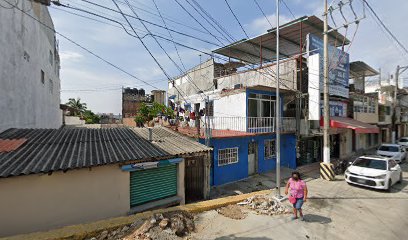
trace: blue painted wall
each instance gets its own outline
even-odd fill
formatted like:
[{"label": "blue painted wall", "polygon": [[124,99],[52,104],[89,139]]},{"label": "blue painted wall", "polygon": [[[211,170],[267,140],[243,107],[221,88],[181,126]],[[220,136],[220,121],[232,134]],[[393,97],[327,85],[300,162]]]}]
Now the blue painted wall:
[{"label": "blue painted wall", "polygon": [[[216,186],[246,178],[248,177],[248,143],[254,141],[258,143],[258,173],[264,173],[276,169],[276,158],[266,159],[265,160],[264,145],[265,140],[270,139],[276,139],[276,134],[270,134],[266,135],[261,135],[246,137],[220,138],[211,139],[211,145],[214,148],[211,172],[211,185]],[[294,134],[285,134],[281,136],[281,166],[288,167],[293,169],[296,168],[296,138]],[[234,147],[238,147],[238,162],[236,163],[220,166],[218,166],[218,149],[231,148]],[[199,142],[204,143],[202,139]]]}]

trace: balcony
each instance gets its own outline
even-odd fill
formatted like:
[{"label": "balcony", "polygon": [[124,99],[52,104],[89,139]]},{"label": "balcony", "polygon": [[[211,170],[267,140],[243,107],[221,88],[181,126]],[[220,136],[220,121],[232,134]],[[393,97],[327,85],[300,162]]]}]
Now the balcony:
[{"label": "balcony", "polygon": [[[276,132],[275,119],[274,117],[210,117],[209,121],[210,131],[208,134],[212,137],[225,137],[248,136],[252,136],[258,134],[268,133],[272,133]],[[197,128],[189,126],[183,127],[179,127],[179,132],[189,135],[194,136],[205,137],[207,133],[206,134],[205,127],[206,121],[203,117],[200,122],[200,130],[197,130]],[[296,119],[294,118],[285,117],[281,119],[280,129],[282,133],[291,133],[296,131]]]}]

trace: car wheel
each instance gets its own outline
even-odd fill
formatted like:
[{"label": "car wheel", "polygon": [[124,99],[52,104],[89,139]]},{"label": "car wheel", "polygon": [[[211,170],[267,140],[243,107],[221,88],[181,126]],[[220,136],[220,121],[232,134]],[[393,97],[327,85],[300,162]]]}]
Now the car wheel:
[{"label": "car wheel", "polygon": [[401,184],[403,180],[403,174],[401,171],[400,176],[398,183]]},{"label": "car wheel", "polygon": [[387,192],[391,192],[391,188],[392,184],[391,178],[388,182],[388,185],[386,190]]}]

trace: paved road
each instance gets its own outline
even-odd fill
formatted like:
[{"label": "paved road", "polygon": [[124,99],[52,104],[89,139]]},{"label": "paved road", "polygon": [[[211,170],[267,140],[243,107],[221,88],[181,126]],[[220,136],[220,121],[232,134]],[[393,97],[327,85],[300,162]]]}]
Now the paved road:
[{"label": "paved road", "polygon": [[272,239],[348,239],[371,240],[376,239],[399,240],[408,238],[408,164],[403,164],[404,175],[404,181],[400,184],[395,185],[390,193],[347,185],[342,179],[332,182],[327,182],[320,179],[313,180],[308,182],[311,199],[304,206],[306,222],[296,221],[291,221],[289,215],[279,216],[263,216],[250,213],[244,220],[234,220],[220,215],[215,211],[206,212],[199,215],[197,221],[198,232],[192,236],[197,239],[237,239],[261,240]]}]

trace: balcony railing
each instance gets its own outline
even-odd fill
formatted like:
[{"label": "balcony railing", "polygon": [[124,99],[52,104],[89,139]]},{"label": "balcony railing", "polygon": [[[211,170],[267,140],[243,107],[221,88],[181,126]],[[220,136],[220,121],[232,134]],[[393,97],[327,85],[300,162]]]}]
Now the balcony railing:
[{"label": "balcony railing", "polygon": [[[218,130],[235,131],[251,133],[269,133],[276,132],[276,121],[275,117],[210,117],[210,128],[213,130]],[[296,131],[296,118],[285,118],[281,118],[280,128],[281,132],[292,132]]]}]

